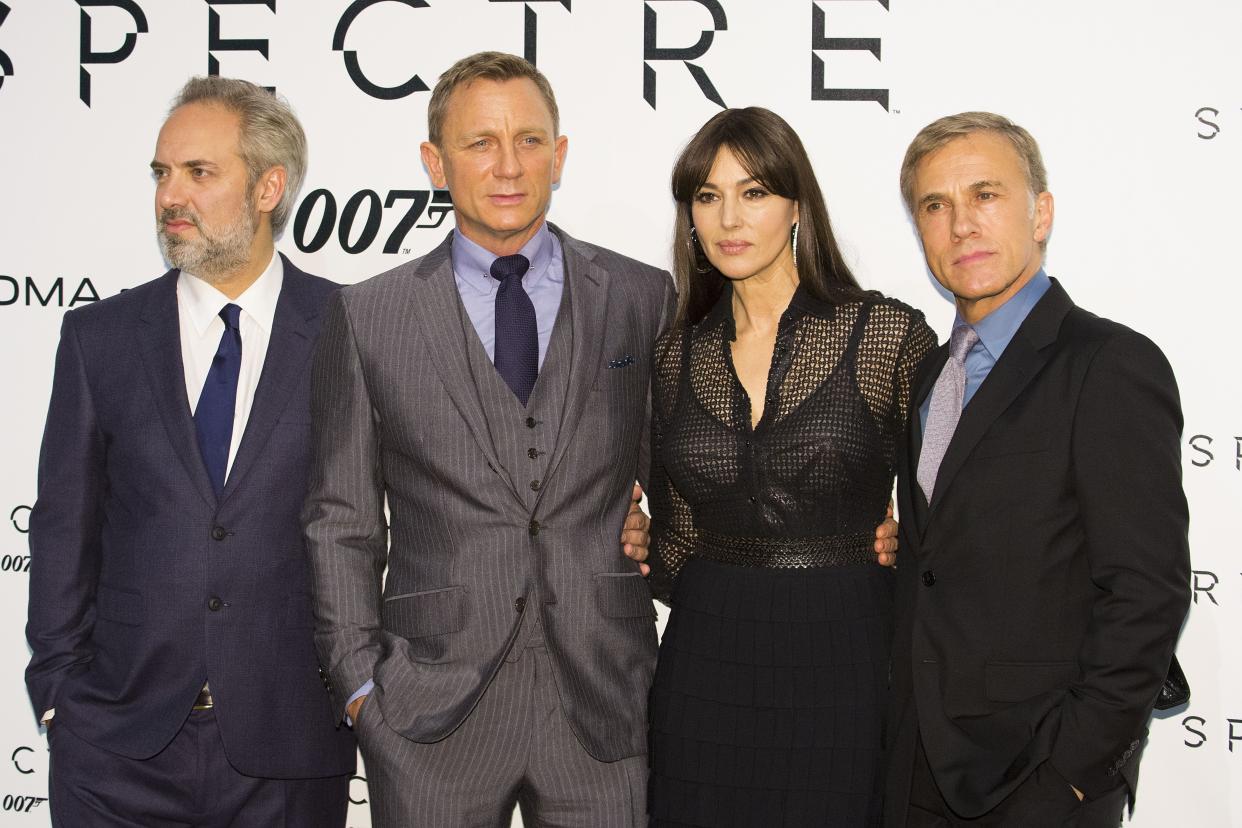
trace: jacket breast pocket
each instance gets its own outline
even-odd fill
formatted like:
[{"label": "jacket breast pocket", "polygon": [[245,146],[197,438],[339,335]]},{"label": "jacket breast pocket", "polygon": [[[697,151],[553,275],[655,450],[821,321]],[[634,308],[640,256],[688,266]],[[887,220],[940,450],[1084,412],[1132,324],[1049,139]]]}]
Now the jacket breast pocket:
[{"label": "jacket breast pocket", "polygon": [[985,693],[989,701],[1008,703],[1017,703],[1053,691],[1063,690],[1077,677],[1078,671],[1077,663],[1070,661],[1044,662],[1006,662],[994,661],[985,664]]},{"label": "jacket breast pocket", "polygon": [[127,626],[142,626],[144,617],[144,605],[143,596],[137,591],[113,588],[100,584],[97,589],[95,603],[98,618]]},{"label": "jacket breast pocket", "polygon": [[597,605],[602,615],[615,618],[646,617],[655,618],[655,612],[652,593],[646,580],[638,572],[632,573],[602,573],[594,576]]},{"label": "jacket breast pocket", "polygon": [[432,590],[390,596],[385,599],[382,615],[385,630],[408,639],[418,639],[454,633],[464,629],[468,612],[467,592],[464,586],[451,586]]},{"label": "jacket breast pocket", "polygon": [[617,357],[608,359],[597,373],[591,390],[595,393],[619,394],[629,396],[641,392],[645,398],[647,375],[647,357],[633,349],[627,348],[616,349]]},{"label": "jacket breast pocket", "polygon": [[1050,433],[1024,434],[1015,434],[986,437],[980,440],[971,454],[973,459],[1031,454],[1048,451],[1053,446]]}]

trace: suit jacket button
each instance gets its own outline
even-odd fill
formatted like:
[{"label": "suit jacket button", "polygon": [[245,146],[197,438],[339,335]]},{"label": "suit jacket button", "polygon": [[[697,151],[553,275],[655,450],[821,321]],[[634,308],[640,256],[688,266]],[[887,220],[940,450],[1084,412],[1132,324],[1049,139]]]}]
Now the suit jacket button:
[{"label": "suit jacket button", "polygon": [[540,526],[539,522],[535,520],[531,520],[529,524],[528,529],[529,535],[533,536],[537,536],[540,530]]},{"label": "suit jacket button", "polygon": [[529,428],[534,428],[537,424],[536,420],[532,417],[527,417],[525,421],[525,425]]},{"label": "suit jacket button", "polygon": [[928,587],[933,586],[936,581],[936,577],[934,571],[930,570],[926,570],[921,575],[922,584]]},{"label": "suit jacket button", "polygon": [[208,600],[207,605],[208,609],[213,612],[218,611],[224,606],[224,602],[219,597],[213,596]]},{"label": "suit jacket button", "polygon": [[211,537],[217,541],[222,541],[227,537],[228,533],[224,527],[220,526],[214,526],[211,531]]},{"label": "suit jacket button", "polygon": [[529,448],[527,453],[529,458],[533,460],[537,459],[539,454],[538,450],[533,447]]},{"label": "suit jacket button", "polygon": [[519,597],[515,600],[514,605],[516,612],[520,613],[524,612],[526,604],[526,599],[523,597]]},{"label": "suit jacket button", "polygon": [[529,485],[530,489],[537,492],[540,488],[540,481],[536,480],[532,480]]}]

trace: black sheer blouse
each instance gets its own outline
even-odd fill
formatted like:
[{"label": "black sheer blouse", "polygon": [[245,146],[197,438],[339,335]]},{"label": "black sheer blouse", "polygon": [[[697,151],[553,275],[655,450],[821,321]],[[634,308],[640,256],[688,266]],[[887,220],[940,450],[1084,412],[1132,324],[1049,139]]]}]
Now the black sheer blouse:
[{"label": "black sheer blouse", "polygon": [[736,564],[784,568],[834,565],[871,560],[875,528],[883,518],[892,488],[896,448],[909,416],[910,387],[920,362],[937,344],[921,312],[878,294],[838,305],[817,300],[799,286],[779,323],[762,419],[752,430],[750,400],[734,371],[730,346],[735,337],[731,290],[727,285],[718,303],[696,326],[671,330],[656,344],[653,375],[652,468],[650,491],[653,521],[650,583],[657,598],[668,603],[677,574],[691,555],[699,554]]}]

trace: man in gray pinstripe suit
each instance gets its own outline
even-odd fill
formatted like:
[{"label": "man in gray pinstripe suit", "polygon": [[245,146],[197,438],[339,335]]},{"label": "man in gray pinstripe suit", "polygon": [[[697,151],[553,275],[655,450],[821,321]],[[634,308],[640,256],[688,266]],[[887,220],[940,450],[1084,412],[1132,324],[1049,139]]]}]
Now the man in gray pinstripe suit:
[{"label": "man in gray pinstripe suit", "polygon": [[[673,312],[674,298],[669,274],[573,238],[544,220],[567,151],[551,89],[535,67],[515,56],[484,53],[461,60],[440,79],[428,108],[430,139],[422,153],[435,185],[451,190],[458,228],[430,254],[343,291],[326,316],[313,378],[316,458],[305,516],[316,591],[317,642],[338,714],[352,717],[366,763],[373,819],[376,826],[507,826],[517,802],[528,825],[629,826],[645,824],[645,703],[656,654],[655,614],[648,585],[618,539],[631,508],[632,484],[645,470],[649,351]],[[497,280],[488,274],[496,258],[521,253],[531,262],[521,284],[535,309],[539,349],[538,377],[525,403],[497,372]],[[645,557],[645,520],[625,548]]]}]

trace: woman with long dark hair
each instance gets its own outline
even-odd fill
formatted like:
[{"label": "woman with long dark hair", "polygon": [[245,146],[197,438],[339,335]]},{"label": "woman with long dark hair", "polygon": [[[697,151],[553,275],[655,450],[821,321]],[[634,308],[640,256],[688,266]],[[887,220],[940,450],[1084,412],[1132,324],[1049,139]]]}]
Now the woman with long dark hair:
[{"label": "woman with long dark hair", "polygon": [[835,242],[821,191],[802,143],[784,119],[762,108],[722,111],[701,128],[681,153],[671,178],[677,210],[674,258],[679,294],[678,321],[657,346],[653,373],[652,586],[673,609],[661,646],[650,706],[652,770],[649,801],[653,826],[863,826],[876,824],[892,613],[892,573],[874,562],[874,527],[883,520],[893,481],[896,446],[909,414],[910,385],[917,366],[937,342],[918,311],[859,287]]}]

